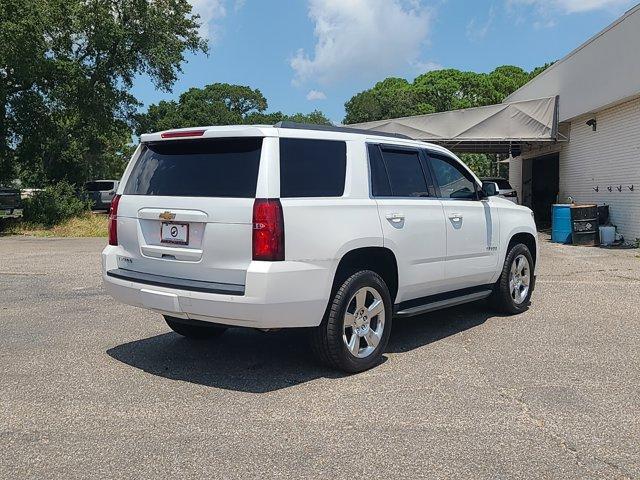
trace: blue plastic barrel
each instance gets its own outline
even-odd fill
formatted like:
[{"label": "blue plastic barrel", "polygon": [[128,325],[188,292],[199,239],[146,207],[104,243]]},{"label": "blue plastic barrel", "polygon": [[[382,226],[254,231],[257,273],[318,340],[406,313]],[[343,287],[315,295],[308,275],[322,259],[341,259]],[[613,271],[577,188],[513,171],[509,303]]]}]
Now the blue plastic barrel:
[{"label": "blue plastic barrel", "polygon": [[552,230],[551,241],[557,243],[571,243],[572,238],[571,217],[571,204],[554,204],[552,207]]}]

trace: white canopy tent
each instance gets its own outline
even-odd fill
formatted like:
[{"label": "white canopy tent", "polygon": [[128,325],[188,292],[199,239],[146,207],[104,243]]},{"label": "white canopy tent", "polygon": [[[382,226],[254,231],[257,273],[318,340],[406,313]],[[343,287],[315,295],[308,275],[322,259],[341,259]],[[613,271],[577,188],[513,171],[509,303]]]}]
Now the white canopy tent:
[{"label": "white canopy tent", "polygon": [[558,133],[558,96],[498,104],[431,114],[362,123],[348,126],[365,130],[373,130],[388,133],[402,134],[414,139],[440,144],[454,151],[465,152],[498,153],[507,154],[513,151],[516,156],[523,147],[555,142],[563,138]]}]

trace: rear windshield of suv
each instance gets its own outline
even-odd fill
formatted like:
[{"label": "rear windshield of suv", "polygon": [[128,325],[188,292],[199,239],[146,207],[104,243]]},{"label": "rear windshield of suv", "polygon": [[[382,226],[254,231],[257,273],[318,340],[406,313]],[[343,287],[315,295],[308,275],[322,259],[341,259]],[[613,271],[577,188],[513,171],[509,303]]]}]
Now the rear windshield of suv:
[{"label": "rear windshield of suv", "polygon": [[262,138],[230,138],[220,139],[178,140],[146,143],[132,171],[124,191],[126,195],[185,196],[196,197],[227,197],[248,198],[255,197],[262,142]]}]

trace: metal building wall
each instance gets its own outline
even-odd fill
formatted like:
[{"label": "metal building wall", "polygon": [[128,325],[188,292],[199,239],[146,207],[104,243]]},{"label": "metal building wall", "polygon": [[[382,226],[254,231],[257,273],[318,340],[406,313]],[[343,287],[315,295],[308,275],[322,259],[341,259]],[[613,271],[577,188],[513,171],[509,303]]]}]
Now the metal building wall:
[{"label": "metal building wall", "polygon": [[[640,97],[633,100],[599,112],[574,119],[571,123],[570,141],[560,151],[560,200],[564,202],[569,195],[581,203],[609,204],[613,223],[617,225],[626,240],[632,241],[636,238],[640,238]],[[585,122],[594,117],[598,123],[595,133]],[[633,185],[634,191],[629,189]],[[613,188],[610,193],[608,187]]]}]

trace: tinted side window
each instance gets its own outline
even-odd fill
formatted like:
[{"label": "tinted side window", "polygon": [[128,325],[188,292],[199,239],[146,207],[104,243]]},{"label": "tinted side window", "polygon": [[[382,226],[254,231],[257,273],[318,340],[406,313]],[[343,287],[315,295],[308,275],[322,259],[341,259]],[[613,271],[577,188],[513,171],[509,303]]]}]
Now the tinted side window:
[{"label": "tinted side window", "polygon": [[133,169],[124,191],[128,195],[190,196],[195,197],[227,197],[250,198],[255,197],[262,142],[262,138],[231,138],[225,139],[175,140],[146,144]]},{"label": "tinted side window", "polygon": [[476,183],[467,175],[469,174],[455,164],[455,161],[438,156],[430,155],[430,161],[435,177],[435,182],[439,185],[440,193],[441,198],[462,199],[477,199],[476,188]]},{"label": "tinted side window", "polygon": [[382,153],[388,176],[391,188],[392,196],[405,197],[424,197],[429,196],[426,182],[417,151],[401,150],[396,150],[383,148]]},{"label": "tinted side window", "polygon": [[346,143],[341,141],[280,138],[280,197],[338,197],[343,195],[344,191],[346,167]]},{"label": "tinted side window", "polygon": [[385,166],[382,157],[379,146],[372,144],[367,144],[371,179],[371,192],[372,196],[377,197],[392,196],[391,189]]}]

